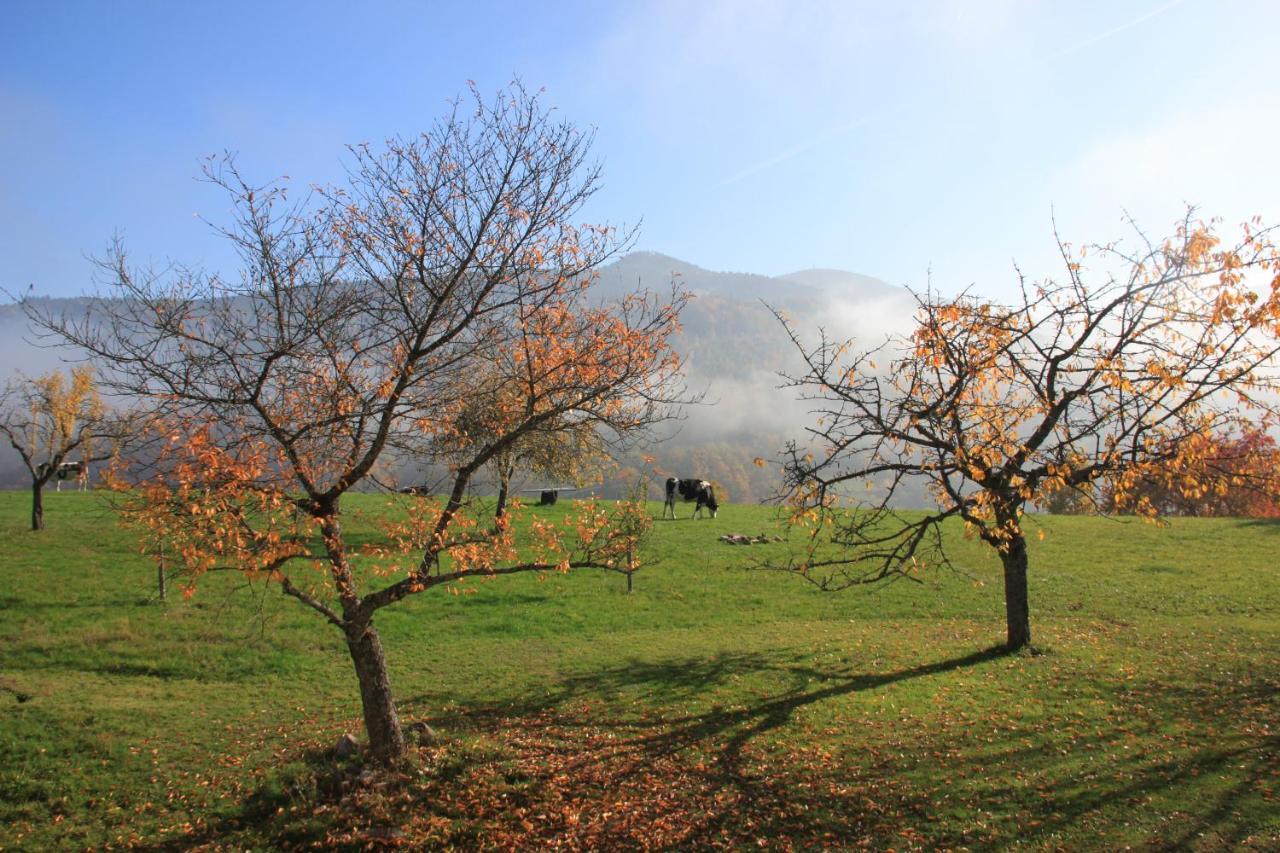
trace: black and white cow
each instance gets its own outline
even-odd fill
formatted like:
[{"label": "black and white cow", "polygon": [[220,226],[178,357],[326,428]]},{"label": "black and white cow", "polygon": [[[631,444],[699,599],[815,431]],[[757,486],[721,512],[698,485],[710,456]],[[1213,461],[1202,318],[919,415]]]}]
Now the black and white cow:
[{"label": "black and white cow", "polygon": [[[63,462],[52,472],[56,485],[56,491],[60,492],[63,480],[74,480],[81,491],[87,490],[89,472],[87,463],[81,462]],[[41,463],[37,470],[37,475],[42,478],[50,473],[50,463]]]},{"label": "black and white cow", "polygon": [[664,519],[669,509],[673,520],[675,516],[675,504],[677,495],[686,502],[696,501],[696,506],[692,517],[699,517],[704,507],[709,508],[712,518],[717,517],[718,503],[711,483],[705,480],[694,478],[671,478],[666,480],[666,497],[663,513]]},{"label": "black and white cow", "polygon": [[61,462],[56,473],[57,482],[56,491],[61,492],[62,480],[75,480],[80,491],[86,491],[89,473],[88,465],[82,462]]}]

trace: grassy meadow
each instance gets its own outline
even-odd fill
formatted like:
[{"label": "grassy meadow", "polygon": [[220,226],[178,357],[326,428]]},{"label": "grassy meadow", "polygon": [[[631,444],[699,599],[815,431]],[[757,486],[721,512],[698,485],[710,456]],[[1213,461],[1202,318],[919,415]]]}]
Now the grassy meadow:
[{"label": "grassy meadow", "polygon": [[[344,731],[362,735],[356,682],[339,633],[296,602],[230,575],[209,576],[193,598],[154,599],[155,567],[94,494],[48,494],[46,532],[27,531],[28,494],[0,492],[0,849],[373,847],[594,848],[794,847],[1112,849],[1127,845],[1160,849],[1280,849],[1280,523],[1186,518],[1161,527],[1130,520],[1042,517],[1043,542],[1032,537],[1030,586],[1035,653],[1005,654],[999,561],[953,530],[954,557],[965,574],[943,571],[910,581],[825,595],[797,578],[748,568],[787,545],[729,546],[718,535],[772,531],[771,508],[732,505],[715,520],[657,521],[632,593],[617,573],[505,577],[458,593],[433,589],[378,616],[403,722],[427,721],[439,735],[396,772],[370,773],[327,752]],[[382,504],[368,496],[347,503],[349,529]],[[561,516],[565,504],[529,513]]]}]

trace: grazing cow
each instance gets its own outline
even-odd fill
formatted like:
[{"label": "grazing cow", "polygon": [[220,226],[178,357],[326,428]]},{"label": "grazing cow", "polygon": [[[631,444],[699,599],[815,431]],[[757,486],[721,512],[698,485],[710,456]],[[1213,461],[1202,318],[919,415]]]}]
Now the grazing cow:
[{"label": "grazing cow", "polygon": [[87,488],[88,476],[88,465],[82,462],[61,462],[55,474],[57,480],[56,491],[61,492],[62,481],[70,479],[76,480],[79,490],[84,492]]},{"label": "grazing cow", "polygon": [[666,497],[663,513],[664,519],[669,509],[673,520],[675,516],[675,504],[677,495],[685,501],[696,501],[693,517],[699,517],[704,507],[710,509],[711,517],[716,518],[718,510],[718,505],[712,485],[708,481],[695,478],[686,478],[682,479],[671,477],[666,482]]}]

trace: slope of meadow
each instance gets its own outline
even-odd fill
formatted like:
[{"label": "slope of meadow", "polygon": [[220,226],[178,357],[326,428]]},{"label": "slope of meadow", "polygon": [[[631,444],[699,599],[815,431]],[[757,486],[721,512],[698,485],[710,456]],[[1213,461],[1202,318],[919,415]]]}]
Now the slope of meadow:
[{"label": "slope of meadow", "polygon": [[[769,530],[770,509],[733,505],[716,520],[658,522],[632,595],[619,575],[516,577],[476,585],[470,592],[426,594],[378,618],[404,720],[429,722],[440,736],[395,773],[367,773],[325,751],[343,731],[360,731],[355,681],[337,632],[273,589],[254,588],[231,576],[212,577],[192,599],[153,600],[154,569],[94,494],[49,495],[45,533],[25,531],[26,494],[5,492],[0,504],[0,848],[143,846],[258,848],[323,845],[658,847],[865,845],[884,847],[1114,848],[1125,844],[1210,849],[1280,846],[1280,524],[1231,520],[1177,520],[1167,527],[1087,518],[1047,518],[1032,554],[1031,598],[1038,654],[1002,655],[992,647],[1004,635],[997,562],[957,535],[954,549],[964,570],[830,596],[796,578],[747,568],[787,546],[725,546],[716,536]],[[366,497],[347,523],[379,510],[379,499]]]}]

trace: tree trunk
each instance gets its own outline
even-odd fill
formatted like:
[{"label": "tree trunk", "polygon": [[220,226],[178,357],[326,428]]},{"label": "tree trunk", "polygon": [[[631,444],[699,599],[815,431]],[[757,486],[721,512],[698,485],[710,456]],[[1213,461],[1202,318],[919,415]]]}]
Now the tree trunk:
[{"label": "tree trunk", "polygon": [[497,498],[497,506],[495,512],[495,519],[500,519],[505,515],[508,492],[508,485],[504,478],[501,482]]},{"label": "tree trunk", "polygon": [[339,497],[325,497],[313,512],[320,521],[320,529],[330,561],[330,570],[343,604],[341,622],[360,687],[363,715],[369,742],[370,757],[379,764],[387,765],[402,757],[405,751],[405,744],[391,690],[384,652],[377,632],[373,625],[373,611],[364,609],[357,595],[351,569],[346,557],[340,521]]},{"label": "tree trunk", "polygon": [[505,514],[508,497],[510,480],[513,473],[513,468],[505,465],[499,465],[499,472],[500,486],[497,501],[497,506],[495,512],[495,518],[502,518]]},{"label": "tree trunk", "polygon": [[32,487],[32,499],[31,530],[38,531],[45,529],[42,491],[44,483],[39,481],[34,481]]},{"label": "tree trunk", "polygon": [[1029,618],[1027,575],[1028,562],[1025,538],[1019,533],[1007,544],[1007,549],[1001,552],[1004,573],[1007,626],[1007,639],[1006,648],[1012,651],[1029,645],[1031,641]]},{"label": "tree trunk", "polygon": [[167,590],[166,587],[166,576],[165,553],[163,541],[160,541],[158,548],[158,562],[157,567],[158,595],[161,600],[166,599]]},{"label": "tree trunk", "polygon": [[369,740],[371,758],[381,764],[390,764],[405,753],[405,743],[391,691],[384,652],[377,632],[370,621],[363,624],[348,624],[346,629],[348,645],[360,686],[364,721]]}]

